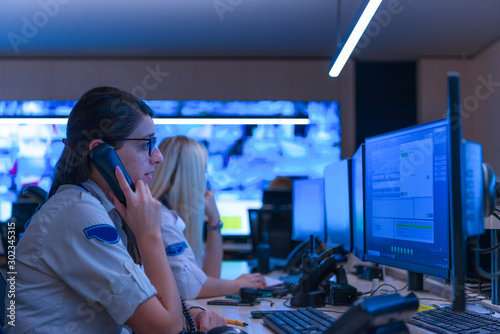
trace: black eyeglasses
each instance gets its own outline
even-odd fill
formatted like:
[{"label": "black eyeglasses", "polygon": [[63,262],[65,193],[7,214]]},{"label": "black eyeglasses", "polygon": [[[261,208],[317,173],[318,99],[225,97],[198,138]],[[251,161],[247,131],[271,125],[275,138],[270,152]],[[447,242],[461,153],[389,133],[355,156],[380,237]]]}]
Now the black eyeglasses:
[{"label": "black eyeglasses", "polygon": [[156,145],[157,139],[156,137],[152,137],[150,138],[132,138],[122,139],[125,140],[142,140],[147,141],[148,149],[149,156],[152,156],[154,148]]}]

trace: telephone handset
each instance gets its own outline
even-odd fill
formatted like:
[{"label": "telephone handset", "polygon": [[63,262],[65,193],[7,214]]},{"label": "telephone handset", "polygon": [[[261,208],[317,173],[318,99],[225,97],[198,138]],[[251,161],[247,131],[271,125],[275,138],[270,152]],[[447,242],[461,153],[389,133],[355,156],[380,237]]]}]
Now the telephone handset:
[{"label": "telephone handset", "polygon": [[327,259],[333,256],[336,258],[338,262],[345,262],[348,260],[345,256],[346,252],[344,250],[344,246],[342,245],[337,245],[339,246],[332,247],[326,250],[319,254],[319,261],[322,262]]},{"label": "telephone handset", "polygon": [[122,204],[126,206],[126,199],[124,194],[120,187],[117,179],[115,175],[115,166],[119,166],[132,190],[135,191],[134,185],[127,173],[114,148],[110,145],[106,143],[103,143],[91,150],[89,154],[91,161],[109,185],[115,195]]},{"label": "telephone handset", "polygon": [[[344,270],[342,266],[338,266],[338,262],[336,258],[334,253],[327,257],[322,254],[318,256],[318,263],[317,268],[314,269],[315,273],[315,280],[314,284],[317,284],[316,288],[318,289],[322,284],[322,282],[326,281],[331,277],[340,273],[342,278],[341,277],[340,282],[337,278],[338,283],[347,283]],[[298,284],[292,289],[292,294],[295,295],[302,292],[303,284],[304,284],[303,279],[304,275],[300,276]]]},{"label": "telephone handset", "polygon": [[[302,257],[306,250],[310,248],[310,240],[304,241],[298,245],[292,250],[288,256],[286,261],[286,265],[283,267],[283,271],[293,274],[301,266],[302,262]],[[322,240],[315,236],[315,253],[319,254],[324,250]]]}]

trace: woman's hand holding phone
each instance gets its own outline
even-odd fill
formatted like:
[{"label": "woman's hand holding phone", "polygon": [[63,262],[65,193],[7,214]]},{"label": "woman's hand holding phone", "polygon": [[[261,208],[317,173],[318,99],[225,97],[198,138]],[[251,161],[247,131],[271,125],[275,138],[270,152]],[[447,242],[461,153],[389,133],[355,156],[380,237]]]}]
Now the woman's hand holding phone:
[{"label": "woman's hand holding phone", "polygon": [[[125,206],[113,195],[112,201],[117,211],[132,231],[136,239],[142,265],[147,276],[157,291],[157,295],[148,299],[139,305],[127,322],[128,326],[138,333],[140,328],[147,332],[151,332],[150,328],[164,328],[177,324],[182,317],[182,310],[180,298],[174,276],[169,265],[160,230],[161,220],[160,202],[153,198],[147,185],[141,180],[135,181],[135,192],[129,186],[123,173],[119,167],[115,167],[114,171],[119,185],[125,196],[127,205]],[[161,320],[168,316],[171,320],[165,323]],[[148,324],[144,324],[144,318],[149,318]],[[157,325],[151,326],[152,321]]]},{"label": "woman's hand holding phone", "polygon": [[209,224],[219,224],[220,219],[220,215],[218,209],[216,205],[214,193],[212,190],[205,190],[205,195],[204,199],[205,203],[205,214],[208,220]]},{"label": "woman's hand holding phone", "polygon": [[112,196],[112,202],[119,214],[131,229],[139,243],[139,239],[143,237],[149,238],[155,235],[160,235],[161,215],[161,206],[160,202],[153,198],[148,187],[144,184],[142,180],[135,181],[135,193],[129,186],[123,173],[119,167],[115,166],[115,174],[121,189],[125,195],[127,206],[123,205],[116,196]]}]

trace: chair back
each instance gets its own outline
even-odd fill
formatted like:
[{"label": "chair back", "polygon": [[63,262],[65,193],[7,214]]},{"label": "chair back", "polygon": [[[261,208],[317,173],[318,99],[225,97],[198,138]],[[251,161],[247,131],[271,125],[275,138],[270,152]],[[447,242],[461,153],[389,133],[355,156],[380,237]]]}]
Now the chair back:
[{"label": "chair back", "polygon": [[6,308],[5,301],[7,285],[7,281],[5,277],[1,271],[0,272],[0,322],[0,333],[6,333],[3,329],[5,316],[6,314]]}]

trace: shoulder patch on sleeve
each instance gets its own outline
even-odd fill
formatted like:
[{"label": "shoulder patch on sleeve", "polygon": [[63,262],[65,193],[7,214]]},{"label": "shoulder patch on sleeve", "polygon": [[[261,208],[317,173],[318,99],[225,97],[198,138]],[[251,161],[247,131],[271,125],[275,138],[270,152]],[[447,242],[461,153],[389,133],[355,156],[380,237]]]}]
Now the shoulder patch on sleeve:
[{"label": "shoulder patch on sleeve", "polygon": [[174,256],[182,254],[187,247],[187,246],[186,242],[182,241],[168,246],[166,249],[167,256]]},{"label": "shoulder patch on sleeve", "polygon": [[114,227],[107,224],[98,224],[84,229],[85,236],[89,239],[95,238],[98,240],[105,243],[112,244],[117,243],[120,239],[118,232]]}]

